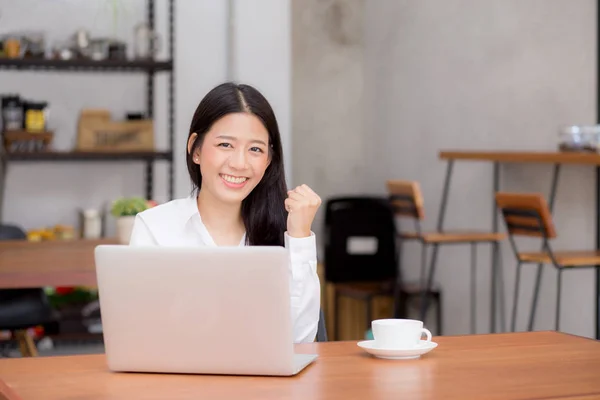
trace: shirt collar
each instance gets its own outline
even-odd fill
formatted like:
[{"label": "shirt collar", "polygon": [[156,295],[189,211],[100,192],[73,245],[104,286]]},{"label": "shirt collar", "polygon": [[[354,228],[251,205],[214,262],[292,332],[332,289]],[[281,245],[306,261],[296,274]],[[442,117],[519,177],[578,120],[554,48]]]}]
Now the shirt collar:
[{"label": "shirt collar", "polygon": [[182,216],[185,222],[187,222],[191,219],[196,216],[200,217],[197,203],[197,199],[196,195],[191,195],[187,197],[184,203],[184,207],[182,209]]},{"label": "shirt collar", "polygon": [[[189,223],[193,218],[197,218],[197,220],[200,224],[201,231],[201,235],[205,236],[205,242],[210,243],[215,246],[214,242],[212,238],[203,223],[198,208],[197,199],[197,195],[190,195],[185,199],[184,206],[182,209],[182,216],[184,219],[184,223]],[[246,238],[246,234],[245,232],[240,243],[240,246],[244,246]]]}]

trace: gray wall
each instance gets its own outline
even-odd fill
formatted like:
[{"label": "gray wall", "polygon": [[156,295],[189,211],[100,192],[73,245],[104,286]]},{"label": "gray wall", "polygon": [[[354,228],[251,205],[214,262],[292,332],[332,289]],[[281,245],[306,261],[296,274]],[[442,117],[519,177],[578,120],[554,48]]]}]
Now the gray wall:
[{"label": "gray wall", "polygon": [[[307,184],[324,199],[334,195],[363,192],[370,161],[365,155],[364,147],[368,138],[363,134],[364,108],[363,102],[364,80],[364,0],[292,0],[292,79],[293,171],[294,184]],[[319,237],[321,231],[323,212],[323,206],[312,228]]]},{"label": "gray wall", "polygon": [[[365,104],[367,125],[375,135],[370,138],[379,145],[370,156],[372,160],[386,160],[374,169],[374,180],[383,182],[387,178],[415,179],[421,182],[426,200],[427,227],[434,228],[442,189],[445,164],[436,158],[440,149],[556,149],[559,125],[594,122],[596,94],[596,2],[592,0],[563,1],[559,0],[496,0],[408,1],[386,0],[370,3],[366,10],[366,55]],[[559,186],[555,212],[559,235],[555,247],[576,248],[594,248],[594,184],[592,167],[564,167]],[[491,165],[483,163],[458,163],[455,169],[445,227],[451,228],[491,228]],[[468,331],[468,248],[448,248],[440,252],[438,281],[444,286],[447,334]],[[588,336],[594,333],[593,273],[589,271],[570,271],[564,275],[562,330]],[[502,169],[501,188],[508,190],[549,192],[551,166],[511,165]],[[536,329],[552,329],[554,319],[555,271],[547,267],[543,283]],[[489,274],[489,252],[480,251],[478,262],[479,329],[487,330]],[[530,266],[524,274],[520,326],[524,327],[534,267]],[[403,259],[406,270],[416,278],[419,255],[417,247],[407,246]],[[507,243],[504,253],[505,279],[511,288],[514,281],[514,258]]]},{"label": "gray wall", "polygon": [[[294,22],[309,21],[315,29],[301,39],[294,35],[294,127],[295,131],[294,164],[295,177],[313,180],[324,195],[350,191],[384,194],[386,178],[419,180],[425,196],[426,215],[425,228],[435,228],[446,165],[437,158],[441,149],[556,149],[559,125],[595,122],[596,80],[596,2],[592,0],[565,1],[561,0],[452,0],[438,1],[382,0],[362,3],[364,23],[361,45],[353,51],[329,40],[320,24],[319,11],[336,2],[294,2],[294,11],[312,9],[312,17],[294,15]],[[594,248],[594,175],[591,167],[569,166],[562,170],[554,216],[559,233],[554,247],[575,248]],[[462,162],[455,166],[445,227],[491,229],[492,203],[492,165]],[[444,289],[446,334],[467,333],[469,328],[469,251],[467,247],[445,247],[440,251],[437,279]],[[562,331],[588,336],[594,334],[594,275],[592,271],[569,271],[564,275]],[[502,189],[549,193],[551,165],[507,165],[502,168]],[[489,251],[481,246],[478,259],[478,332],[488,331]],[[543,281],[536,329],[552,329],[554,321],[555,270],[548,266]],[[410,244],[404,248],[403,267],[408,278],[418,278],[420,248]],[[520,328],[525,326],[535,266],[526,268],[522,285]],[[514,281],[514,257],[506,243],[503,253],[508,298]],[[525,242],[533,251],[539,248],[531,242]],[[507,297],[508,310],[512,303]]]}]

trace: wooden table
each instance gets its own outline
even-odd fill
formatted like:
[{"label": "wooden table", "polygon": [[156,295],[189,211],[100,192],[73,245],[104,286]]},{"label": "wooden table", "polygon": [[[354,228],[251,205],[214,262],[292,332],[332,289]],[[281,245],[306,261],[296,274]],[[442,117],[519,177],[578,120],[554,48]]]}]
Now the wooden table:
[{"label": "wooden table", "polygon": [[97,240],[74,240],[39,242],[16,241],[0,241],[0,289],[13,288],[31,288],[47,286],[96,286],[96,280],[94,253],[94,248],[101,244],[117,244],[116,239],[109,238]]},{"label": "wooden table", "polygon": [[319,359],[296,377],[236,377],[226,376],[113,373],[106,370],[104,355],[53,357],[33,359],[0,359],[0,376],[10,388],[24,399],[131,399],[135,398],[154,399],[334,399],[481,399],[585,399],[600,398],[600,342],[556,332],[532,332],[525,333],[435,337],[438,347],[418,360],[391,361],[373,358],[357,347],[355,342],[332,342],[297,345],[297,351],[305,353],[318,352]]},{"label": "wooden table", "polygon": [[[549,209],[552,210],[554,203],[560,169],[562,165],[587,165],[596,167],[596,207],[595,211],[596,229],[596,250],[600,250],[600,154],[594,153],[576,152],[540,151],[512,151],[451,150],[441,151],[439,155],[440,159],[448,161],[446,177],[440,210],[439,224],[443,223],[443,219],[447,202],[448,192],[454,161],[458,160],[467,161],[480,161],[493,163],[493,193],[500,191],[500,163],[533,163],[554,164],[554,169],[550,192],[548,198]],[[600,340],[600,266],[596,266],[595,303],[595,338]],[[541,283],[543,267],[542,266],[538,265],[534,290],[534,299],[532,305],[532,310],[536,309],[540,283]],[[492,284],[492,313],[491,330],[495,332],[495,297],[496,285]],[[492,201],[493,213],[492,227],[494,231],[498,231],[498,214],[494,200]],[[532,312],[529,319],[528,329],[532,330],[534,322],[534,313]],[[492,276],[492,280],[496,280],[497,276],[495,272]]]}]

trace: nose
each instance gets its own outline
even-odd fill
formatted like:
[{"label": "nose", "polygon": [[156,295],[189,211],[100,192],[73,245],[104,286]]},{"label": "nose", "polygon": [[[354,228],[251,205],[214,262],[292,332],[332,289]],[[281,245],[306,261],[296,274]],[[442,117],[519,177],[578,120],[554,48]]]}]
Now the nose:
[{"label": "nose", "polygon": [[247,168],[247,160],[246,156],[247,156],[246,152],[243,148],[239,148],[230,154],[228,165],[233,169],[239,170],[243,170]]}]

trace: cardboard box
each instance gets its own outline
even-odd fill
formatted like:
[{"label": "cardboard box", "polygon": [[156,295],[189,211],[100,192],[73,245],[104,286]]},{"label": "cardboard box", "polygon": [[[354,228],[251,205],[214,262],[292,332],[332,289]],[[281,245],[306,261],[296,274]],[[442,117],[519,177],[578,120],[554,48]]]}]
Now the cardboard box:
[{"label": "cardboard box", "polygon": [[154,151],[154,133],[152,120],[138,120],[116,121],[111,120],[110,112],[106,110],[86,109],[81,112],[78,128],[77,147],[77,151],[95,151],[118,152],[145,151]]}]

